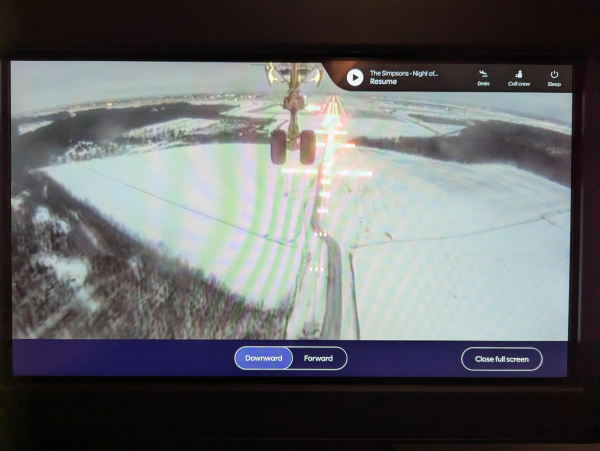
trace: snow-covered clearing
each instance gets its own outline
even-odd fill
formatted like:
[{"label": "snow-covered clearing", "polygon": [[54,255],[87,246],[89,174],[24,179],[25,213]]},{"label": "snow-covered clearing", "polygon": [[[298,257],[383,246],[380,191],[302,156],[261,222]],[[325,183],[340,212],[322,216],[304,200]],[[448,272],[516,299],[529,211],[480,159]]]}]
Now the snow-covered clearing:
[{"label": "snow-covered clearing", "polygon": [[56,273],[57,277],[62,280],[72,282],[78,286],[83,285],[84,282],[88,274],[88,263],[80,258],[69,258],[48,254],[42,254],[34,257],[37,263],[43,265],[52,267]]},{"label": "snow-covered clearing", "polygon": [[76,291],[76,298],[81,307],[93,312],[99,307],[99,304],[91,299],[91,288],[84,285],[88,275],[89,269],[89,261],[85,258],[68,258],[51,254],[40,254],[32,257],[34,263],[52,268],[58,279],[70,285]]},{"label": "snow-covered clearing", "polygon": [[342,122],[348,133],[348,137],[366,136],[372,139],[377,138],[414,137],[428,137],[453,133],[461,130],[466,126],[429,123],[422,122],[415,119],[404,119],[400,118],[394,119],[364,118],[357,118],[351,117]]},{"label": "snow-covered clearing", "polygon": [[[348,255],[352,253],[360,339],[451,340],[566,340],[568,330],[570,189],[528,172],[503,163],[468,165],[367,148],[340,149],[335,158],[327,213],[320,226],[341,245],[344,271],[348,271]],[[49,167],[43,170],[81,199],[85,199],[141,239],[164,245],[169,251],[211,274],[248,300],[274,306],[293,293],[298,280],[317,260],[302,266],[303,249],[307,249],[315,175],[282,174],[281,167],[270,164],[268,145],[236,144],[213,144],[168,149],[145,154],[128,155]],[[372,177],[342,176],[335,171],[347,169],[373,172]],[[297,153],[292,153],[286,167],[300,167]],[[313,320],[307,317],[299,327]]]},{"label": "snow-covered clearing", "polygon": [[30,195],[29,191],[26,190],[14,197],[11,197],[11,209],[18,212],[22,212],[25,204],[25,199],[29,197]]},{"label": "snow-covered clearing", "polygon": [[24,135],[22,134],[28,133],[51,124],[54,121],[39,121],[37,122],[33,122],[19,125],[18,129],[19,135]]},{"label": "snow-covered clearing", "polygon": [[371,178],[336,177],[333,182],[326,226],[328,233],[353,254],[358,312],[361,339],[448,340],[566,340],[568,330],[570,189],[510,165],[496,164],[467,165],[378,150],[357,148],[339,155],[334,167],[374,171]]},{"label": "snow-covered clearing", "polygon": [[[217,278],[234,291],[257,303],[263,302],[265,306],[275,306],[292,293],[300,270],[305,229],[309,224],[311,197],[313,178],[304,176],[293,178],[282,176],[281,167],[270,164],[268,145],[214,144],[174,148],[145,154],[129,155],[47,167],[44,171],[68,189],[79,199],[86,200],[141,239],[165,246],[169,251]],[[293,157],[286,167],[300,166]]]},{"label": "snow-covered clearing", "polygon": [[46,226],[50,226],[58,232],[65,234],[69,232],[70,228],[69,224],[65,221],[54,215],[44,206],[38,206],[36,210],[32,219],[34,225],[42,227]]},{"label": "snow-covered clearing", "polygon": [[218,120],[208,119],[183,118],[169,121],[133,129],[123,134],[124,137],[140,137],[142,138],[155,136],[171,132],[180,132],[184,134],[191,134],[220,122]]}]

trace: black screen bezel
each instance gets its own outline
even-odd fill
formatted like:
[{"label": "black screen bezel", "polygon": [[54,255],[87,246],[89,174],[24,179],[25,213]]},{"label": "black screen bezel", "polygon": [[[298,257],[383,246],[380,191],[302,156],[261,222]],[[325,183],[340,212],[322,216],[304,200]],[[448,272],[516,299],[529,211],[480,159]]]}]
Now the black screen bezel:
[{"label": "black screen bezel", "polygon": [[[571,275],[572,287],[578,289],[570,304],[569,377],[562,379],[407,379],[379,381],[372,378],[363,382],[353,380],[254,380],[245,377],[243,381],[169,378],[36,378],[12,377],[10,369],[11,356],[10,259],[5,251],[0,258],[1,301],[0,306],[0,394],[7,412],[3,419],[7,440],[17,443],[66,444],[80,448],[92,443],[127,449],[137,446],[158,448],[209,440],[233,444],[268,439],[267,445],[283,439],[310,438],[320,440],[375,439],[384,441],[465,440],[587,441],[593,439],[597,421],[599,328],[600,306],[597,301],[598,276],[600,272],[600,208],[600,154],[596,152],[600,109],[597,79],[600,72],[587,51],[557,52],[553,49],[494,49],[421,47],[417,49],[397,46],[318,46],[290,47],[232,48],[211,46],[202,50],[155,50],[12,50],[2,55],[2,75],[7,74],[10,59],[203,60],[303,60],[368,58],[411,61],[574,64],[573,171],[572,187],[577,186],[579,194],[571,206],[579,221],[577,255],[577,277]],[[10,175],[10,154],[5,150],[0,153],[0,169],[2,185],[0,235],[6,244],[10,238]],[[0,135],[1,149],[8,149],[10,127],[8,78],[4,75],[1,86]],[[213,405],[209,411],[197,410],[196,405]],[[286,407],[285,415],[280,414],[282,405]]]},{"label": "black screen bezel", "polygon": [[[286,386],[306,385],[313,388],[318,385],[333,386],[372,386],[379,385],[388,389],[392,386],[478,386],[482,385],[515,386],[559,386],[564,387],[578,385],[576,350],[577,340],[579,301],[579,249],[581,245],[580,234],[580,208],[579,201],[581,193],[580,154],[580,132],[582,99],[581,80],[581,58],[563,55],[528,56],[522,55],[498,55],[493,58],[461,54],[452,56],[430,55],[426,60],[423,55],[397,54],[392,55],[380,49],[369,52],[352,53],[340,52],[333,53],[313,52],[251,52],[202,52],[190,54],[182,53],[175,55],[172,51],[167,54],[135,52],[86,52],[50,52],[40,51],[16,52],[6,60],[5,66],[10,64],[8,60],[45,60],[168,61],[221,61],[252,62],[270,60],[284,60],[311,61],[355,59],[371,60],[437,62],[442,63],[467,63],[506,64],[515,63],[538,64],[568,64],[573,66],[573,101],[572,174],[571,262],[569,316],[569,352],[567,377],[563,378],[407,378],[395,377],[391,378],[299,377],[278,377],[260,378],[248,376],[240,377],[195,377],[191,378],[143,377],[84,377],[32,377],[12,375],[12,346],[3,341],[2,350],[10,369],[8,379],[19,385],[25,384],[48,383],[52,385],[71,384],[79,379],[84,379],[86,384],[126,383],[145,384],[193,383],[213,388],[217,386],[274,384]],[[4,123],[10,120],[10,92],[6,88],[3,102]],[[2,80],[9,86],[9,72]],[[10,168],[10,161],[4,160],[5,168]],[[9,141],[8,133],[4,133],[4,142]],[[4,324],[11,319],[9,313]],[[9,264],[5,267],[10,268],[10,261],[2,263]]]}]

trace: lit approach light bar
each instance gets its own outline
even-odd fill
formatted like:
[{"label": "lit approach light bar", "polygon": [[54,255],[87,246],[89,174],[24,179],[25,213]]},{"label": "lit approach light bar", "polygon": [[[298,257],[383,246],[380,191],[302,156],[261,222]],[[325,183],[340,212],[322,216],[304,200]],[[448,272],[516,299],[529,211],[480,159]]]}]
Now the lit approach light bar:
[{"label": "lit approach light bar", "polygon": [[345,148],[355,148],[356,146],[355,144],[351,143],[347,143],[345,144],[339,144],[335,145],[336,147]]},{"label": "lit approach light bar", "polygon": [[372,176],[374,172],[370,171],[366,171],[350,170],[337,170],[335,174],[343,176],[345,175],[358,176]]},{"label": "lit approach light bar", "polygon": [[318,174],[318,169],[308,168],[283,168],[281,173],[288,174]]},{"label": "lit approach light bar", "polygon": [[315,134],[326,135],[332,134],[335,135],[347,135],[347,131],[345,131],[337,130],[331,131],[319,129],[317,130],[315,130]]}]

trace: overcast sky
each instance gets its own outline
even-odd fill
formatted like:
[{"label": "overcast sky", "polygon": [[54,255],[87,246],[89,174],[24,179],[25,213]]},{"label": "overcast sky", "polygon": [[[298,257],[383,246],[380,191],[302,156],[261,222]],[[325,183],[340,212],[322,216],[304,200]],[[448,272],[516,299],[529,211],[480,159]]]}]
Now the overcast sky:
[{"label": "overcast sky", "polygon": [[[17,115],[91,101],[127,99],[145,97],[210,92],[256,92],[285,89],[284,85],[279,83],[270,88],[265,75],[264,67],[247,63],[148,62],[57,61],[17,61],[12,63],[11,80],[11,106],[13,115]],[[404,98],[425,100],[436,102],[464,104],[505,110],[549,118],[562,123],[571,124],[571,94],[544,93],[465,93],[403,92],[398,94]],[[326,76],[318,90],[325,93],[345,93]],[[315,84],[303,85],[303,91],[310,92],[317,88]]]}]

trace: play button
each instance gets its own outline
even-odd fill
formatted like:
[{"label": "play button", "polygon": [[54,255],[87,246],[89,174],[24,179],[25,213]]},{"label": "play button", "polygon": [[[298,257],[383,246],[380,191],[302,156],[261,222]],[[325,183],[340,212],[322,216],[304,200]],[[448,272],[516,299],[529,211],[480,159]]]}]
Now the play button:
[{"label": "play button", "polygon": [[364,78],[363,74],[360,70],[355,68],[355,69],[350,70],[347,75],[347,79],[348,83],[352,86],[358,86],[362,83]]}]

